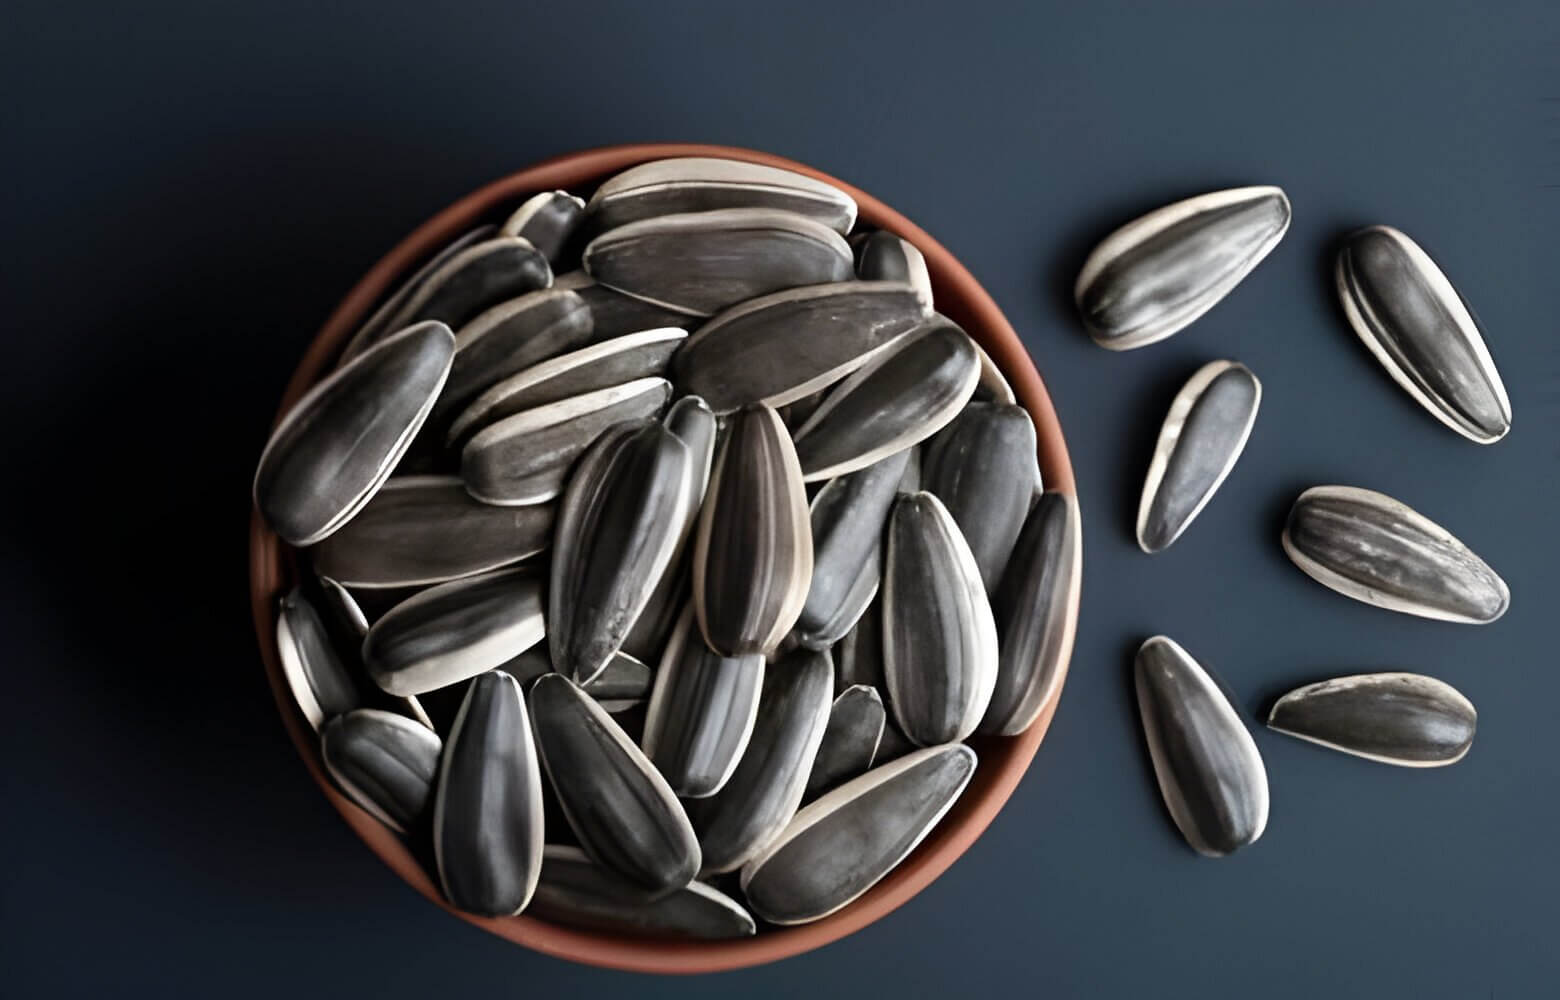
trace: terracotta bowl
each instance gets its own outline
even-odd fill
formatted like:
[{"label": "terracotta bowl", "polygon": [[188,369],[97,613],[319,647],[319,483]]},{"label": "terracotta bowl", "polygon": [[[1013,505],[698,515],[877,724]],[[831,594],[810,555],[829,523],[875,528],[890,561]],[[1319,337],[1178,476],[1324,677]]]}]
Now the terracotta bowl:
[{"label": "terracotta bowl", "polygon": [[[369,310],[408,273],[457,235],[485,221],[495,221],[530,193],[560,188],[585,193],[609,175],[641,162],[676,156],[720,156],[791,169],[833,183],[857,199],[861,223],[893,231],[916,245],[926,257],[939,309],[964,327],[994,358],[1037,426],[1040,465],[1047,488],[1073,492],[1074,480],[1062,433],[1044,385],[1019,338],[987,293],[949,252],[906,218],[863,191],[805,165],[773,155],[737,148],[690,144],[636,144],[578,152],[544,162],[490,184],[454,203],[417,229],[367,272],[341,303],[309,347],[282,396],[278,417],[321,377]],[[551,955],[602,967],[664,973],[712,972],[755,965],[796,955],[842,938],[898,908],[944,872],[984,830],[1017,785],[1045,735],[1055,707],[1054,699],[1028,731],[1014,738],[973,740],[980,764],[964,795],[914,853],[869,892],[837,913],[816,922],[735,941],[671,941],[571,929],[527,917],[490,919],[449,911],[501,937]],[[293,584],[297,571],[292,552],[252,512],[250,538],[252,609],[262,658],[284,722],[313,779],[351,827],[379,857],[426,898],[447,909],[438,888],[397,836],[338,793],[326,778],[315,733],[294,704],[282,672],[274,635],[278,600]]]}]

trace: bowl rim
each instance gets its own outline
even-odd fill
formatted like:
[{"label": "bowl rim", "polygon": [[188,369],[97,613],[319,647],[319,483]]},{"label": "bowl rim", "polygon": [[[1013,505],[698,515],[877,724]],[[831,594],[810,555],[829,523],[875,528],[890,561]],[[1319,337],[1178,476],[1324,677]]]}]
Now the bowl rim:
[{"label": "bowl rim", "polygon": [[[483,918],[452,909],[403,840],[337,791],[324,772],[316,734],[290,696],[276,647],[275,622],[278,599],[297,577],[293,556],[252,507],[250,523],[251,605],[256,632],[267,676],[283,722],[308,771],[346,822],[379,857],[418,892],[461,919],[511,941],[552,956],[617,970],[662,973],[697,973],[735,970],[794,956],[841,939],[899,907],[941,875],[978,838],[1006,802],[1032,760],[1052,720],[1063,683],[1030,728],[1016,737],[975,739],[980,761],[968,788],[953,808],[910,856],[868,892],[838,912],[815,922],[730,941],[683,941],[575,929],[527,917]],[[277,421],[329,368],[337,353],[376,303],[404,276],[453,238],[530,194],[553,189],[580,190],[634,164],[670,157],[721,157],[787,169],[836,185],[856,199],[860,221],[897,233],[924,254],[940,311],[962,325],[990,355],[1035,423],[1042,479],[1047,489],[1075,495],[1074,477],[1062,431],[1045,386],[1021,340],[988,293],[949,251],[901,214],[864,191],[805,164],[767,153],[737,147],[684,143],[638,143],[595,148],[557,156],[491,182],[443,209],[401,241],[354,285],[313,339],[286,387],[275,417]],[[1068,611],[1068,627],[1060,670],[1064,683],[1079,609],[1076,597]]]}]

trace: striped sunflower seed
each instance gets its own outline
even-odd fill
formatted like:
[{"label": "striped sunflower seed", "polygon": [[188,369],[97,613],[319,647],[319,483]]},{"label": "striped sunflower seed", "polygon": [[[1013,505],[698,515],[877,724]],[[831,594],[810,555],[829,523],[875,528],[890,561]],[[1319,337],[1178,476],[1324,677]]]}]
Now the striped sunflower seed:
[{"label": "striped sunflower seed", "polygon": [[1474,707],[1459,691],[1444,682],[1418,674],[1393,672],[1346,676],[1304,686],[1282,696],[1274,705],[1267,721],[1269,728],[1327,747],[1375,761],[1407,767],[1439,767],[1457,762],[1466,755],[1474,739],[1477,717]]},{"label": "striped sunflower seed", "polygon": [[739,903],[709,885],[695,881],[682,888],[658,897],[594,864],[582,849],[561,845],[548,845],[543,852],[542,874],[528,913],[557,923],[587,929],[637,933],[646,935],[708,939],[726,939],[754,935],[755,921]]},{"label": "striped sunflower seed", "polygon": [[334,718],[321,732],[322,760],[335,783],[359,806],[395,831],[404,833],[415,828],[423,815],[439,765],[442,742],[434,731],[404,716],[376,709],[358,709]]},{"label": "striped sunflower seed", "polygon": [[635,221],[661,215],[744,207],[777,209],[804,215],[842,234],[849,232],[857,217],[855,199],[832,185],[790,170],[720,158],[683,157],[659,160],[633,167],[608,179],[597,190],[586,207],[593,227],[598,233]]}]

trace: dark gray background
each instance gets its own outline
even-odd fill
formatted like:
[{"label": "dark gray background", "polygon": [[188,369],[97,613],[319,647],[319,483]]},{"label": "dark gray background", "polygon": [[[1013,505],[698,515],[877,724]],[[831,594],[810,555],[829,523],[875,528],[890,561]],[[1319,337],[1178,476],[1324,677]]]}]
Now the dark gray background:
[{"label": "dark gray background", "polygon": [[[934,996],[986,990],[997,996],[1530,997],[1555,995],[1557,951],[1556,555],[1560,396],[1555,237],[1560,217],[1560,11],[1554,3],[1466,4],[888,4],[437,4],[363,3],[8,4],[0,45],[5,263],[7,481],[1,629],[9,647],[0,711],[5,861],[0,871],[0,991],[19,996]],[[942,880],[883,922],[825,950],[761,970],[688,981],[599,972],[526,953],[428,906],[359,845],[307,778],[278,721],[249,630],[245,558],[249,479],[276,402],[302,347],[357,276],[414,225],[471,188],[541,158],[581,147],[654,138],[764,147],[860,183],[917,220],[967,262],[1023,334],[1053,392],[1077,467],[1087,538],[1082,628],[1056,725],[1005,812]],[[1154,631],[1169,632],[1226,679],[1254,718],[1288,686],[1357,669],[1415,669],[1453,681],[1480,707],[1480,737],[1467,760],[1442,772],[1394,770],[1258,731],[1272,786],[1272,822],[1259,844],[1225,861],[1198,859],[1176,836],[1151,781],[1128,683],[1129,652]],[[1170,341],[1121,356],[1092,346],[1071,315],[1070,283],[1090,245],[1114,226],[1165,201],[1225,186],[1272,182],[1289,191],[1295,224],[1272,256],[1213,313]],[[1481,315],[1515,407],[1515,431],[1493,448],[1468,444],[1415,407],[1345,328],[1329,286],[1330,245],[1350,226],[1396,224],[1429,248]],[[1504,575],[1515,596],[1508,616],[1482,629],[1401,617],[1335,596],[1290,567],[1277,544],[1283,514],[1300,488],[1329,481],[1377,487],[1457,532]],[[1202,518],[1163,556],[1141,556],[1129,536],[1145,460],[1168,400],[1191,370],[1215,357],[1238,357],[1263,378],[1266,394],[1246,455]]]}]

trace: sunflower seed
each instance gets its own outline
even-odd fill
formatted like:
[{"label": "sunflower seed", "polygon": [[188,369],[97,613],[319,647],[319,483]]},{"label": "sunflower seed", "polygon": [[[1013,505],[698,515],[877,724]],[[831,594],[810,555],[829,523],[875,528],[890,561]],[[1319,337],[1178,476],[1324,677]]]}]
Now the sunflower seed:
[{"label": "sunflower seed", "polygon": [[331,638],[320,612],[298,586],[282,599],[276,626],[276,641],[283,672],[295,701],[310,724],[318,731],[331,718],[357,708],[363,704],[363,696]]},{"label": "sunflower seed", "polygon": [[593,226],[598,233],[637,220],[669,214],[744,207],[778,209],[806,216],[842,234],[849,232],[856,219],[856,204],[848,194],[829,184],[789,170],[721,158],[683,157],[650,162],[626,170],[605,181],[586,205]]},{"label": "sunflower seed", "polygon": [[537,505],[518,508],[495,507],[473,500],[457,476],[391,477],[354,519],[311,551],[315,570],[355,587],[372,588],[430,585],[499,568],[522,560],[545,549],[551,540],[553,513],[551,506]]},{"label": "sunflower seed", "polygon": [[697,316],[707,316],[753,298],[791,288],[846,280],[852,276],[850,248],[836,231],[795,213],[765,209],[740,208],[653,217],[613,228],[592,240],[583,253],[583,268],[602,285],[653,304]]},{"label": "sunflower seed", "polygon": [[1476,731],[1477,713],[1470,701],[1452,686],[1430,677],[1411,673],[1389,672],[1340,677],[1300,687],[1282,696],[1274,705],[1266,722],[1271,729],[1366,759],[1406,767],[1440,767],[1460,761],[1470,749]]},{"label": "sunflower seed", "polygon": [[363,683],[357,685],[368,707],[383,707],[403,715],[433,731],[434,725],[418,699],[412,696],[398,697],[386,695],[369,679],[362,661],[363,640],[369,630],[369,623],[355,597],[341,584],[327,576],[319,576],[320,609],[328,630],[334,636],[336,649],[355,681],[360,677]]},{"label": "sunflower seed", "polygon": [[902,494],[894,503],[888,522],[882,590],[883,666],[890,707],[902,731],[915,743],[925,746],[962,740],[973,732],[989,705],[997,675],[998,645],[992,611],[973,556],[943,504],[932,493]]},{"label": "sunflower seed", "polygon": [[624,648],[643,659],[658,659],[689,590],[689,565],[691,554],[688,546],[708,484],[718,427],[714,413],[699,396],[684,396],[671,406],[663,419],[663,425],[688,446],[692,462],[688,465],[690,497],[686,515],[679,527],[675,551],[667,571],[663,573],[624,641]]},{"label": "sunflower seed", "polygon": [[351,519],[383,483],[425,419],[449,371],[455,341],[447,325],[428,322],[399,332],[340,368],[306,393],[276,426],[260,458],[253,486],[254,502],[271,527],[285,541],[298,547],[316,544]]},{"label": "sunflower seed", "polygon": [[1006,405],[1016,405],[1016,398],[1013,390],[1000,369],[990,355],[979,343],[974,343],[980,362],[980,375],[973,398],[979,401],[996,403]]},{"label": "sunflower seed", "polygon": [[456,351],[448,382],[437,407],[434,423],[442,426],[488,389],[510,376],[590,342],[594,328],[591,310],[577,293],[564,289],[547,289],[504,301],[487,310],[459,329],[456,336]]},{"label": "sunflower seed", "polygon": [[762,654],[725,658],[707,649],[695,628],[692,604],[679,617],[657,671],[647,713],[642,748],[679,797],[700,798],[716,794],[731,776],[752,734],[765,668]]},{"label": "sunflower seed", "polygon": [[685,328],[700,321],[697,317],[662,308],[617,292],[598,284],[584,270],[575,270],[560,276],[552,287],[559,289],[572,290],[583,299],[591,313],[595,340],[606,340],[643,330],[672,327]]},{"label": "sunflower seed", "polygon": [[830,714],[833,668],[828,652],[796,650],[780,658],[766,671],[757,716],[748,745],[731,777],[713,797],[690,801],[689,808],[700,839],[705,873],[722,873],[738,869],[760,851],[784,828],[800,804]]},{"label": "sunflower seed", "polygon": [[875,689],[866,685],[856,685],[848,688],[836,698],[831,708],[829,719],[804,792],[804,801],[813,799],[862,774],[871,768],[883,731],[886,716],[881,697]]},{"label": "sunflower seed", "polygon": [[542,786],[536,750],[521,688],[513,678],[499,670],[479,675],[468,687],[445,748],[435,793],[433,842],[437,871],[446,896],[453,905],[468,912],[491,916],[518,914],[526,907],[539,881],[544,843],[544,820]]},{"label": "sunflower seed", "polygon": [[1500,440],[1511,428],[1512,412],[1506,390],[1485,343],[1476,317],[1434,261],[1405,234],[1389,226],[1372,226],[1349,236],[1339,254],[1335,274],[1338,292],[1350,325],[1393,378],[1438,420],[1475,442],[1487,444]]},{"label": "sunflower seed", "polygon": [[953,419],[970,399],[979,376],[979,363],[972,341],[961,329],[950,325],[928,324],[897,342],[840,382],[795,434],[796,452],[807,482],[825,479],[859,469],[931,436]]},{"label": "sunflower seed", "polygon": [[552,561],[548,623],[550,656],[556,669],[579,683],[587,683],[599,673],[619,648],[670,562],[691,502],[689,467],[693,460],[684,442],[658,423],[646,423],[626,434],[609,436],[581,462],[581,471],[572,477],[558,509],[556,550]]},{"label": "sunflower seed", "polygon": [[585,218],[585,200],[561,190],[539,193],[526,200],[503,224],[500,230],[503,235],[525,239],[544,255],[554,268],[559,264],[573,236]]},{"label": "sunflower seed", "polygon": [[1137,653],[1135,668],[1138,707],[1161,794],[1181,834],[1198,853],[1212,857],[1224,856],[1259,839],[1265,828],[1269,809],[1268,783],[1262,760],[1254,741],[1226,692],[1185,650],[1166,636],[1147,639]]},{"label": "sunflower seed", "polygon": [[396,313],[387,318],[386,328],[395,331],[423,321],[437,320],[457,330],[497,303],[551,286],[552,273],[545,257],[528,241],[512,236],[500,235],[464,248],[453,255],[427,276]]},{"label": "sunflower seed", "polygon": [[415,695],[441,688],[493,669],[543,639],[541,583],[526,569],[507,569],[455,581],[424,590],[395,607],[373,625],[364,641],[363,654],[368,671],[378,685],[393,695]]},{"label": "sunflower seed", "polygon": [[565,925],[597,930],[636,932],[649,935],[717,939],[751,936],[756,929],[753,919],[739,903],[710,886],[695,881],[676,891],[657,897],[595,865],[581,849],[549,844],[544,850],[541,876],[529,913]]},{"label": "sunflower seed", "polygon": [[797,813],[786,829],[742,869],[740,885],[753,911],[772,923],[789,926],[819,919],[846,906],[878,882],[915,849],[958,799],[975,771],[976,755],[969,747],[955,744],[928,748],[877,768],[839,787]]},{"label": "sunflower seed", "polygon": [[922,489],[939,496],[969,545],[988,594],[995,592],[1035,495],[1041,486],[1036,460],[1037,446],[1034,426],[1027,412],[1016,406],[980,403],[972,404],[927,444],[923,454]]},{"label": "sunflower seed", "polygon": [[562,674],[553,673],[540,677],[530,690],[530,704],[541,758],[570,826],[591,859],[639,886],[657,893],[687,886],[700,868],[700,847],[686,814],[667,783],[609,715]]},{"label": "sunflower seed", "polygon": [[924,320],[927,313],[911,286],[891,282],[844,282],[792,289],[748,301],[715,316],[690,336],[672,361],[676,380],[684,392],[700,394],[719,415],[759,401],[775,407],[800,399],[843,378]]},{"label": "sunflower seed", "polygon": [[1077,608],[1080,597],[1082,544],[1080,511],[1075,497],[1069,493],[1047,492],[1040,495],[1025,522],[1000,585],[993,593],[993,610],[999,637],[999,655],[996,684],[979,731],[1011,736],[1025,731],[1059,697],[1075,635]]},{"label": "sunflower seed", "polygon": [[665,379],[649,377],[572,397],[509,416],[477,432],[462,448],[461,473],[469,492],[480,501],[504,506],[547,502],[561,491],[576,458],[609,426],[622,422],[656,417],[671,395],[671,386]]},{"label": "sunflower seed", "polygon": [[813,569],[806,600],[796,625],[798,640],[815,649],[832,645],[846,634],[865,610],[879,586],[882,529],[910,458],[906,449],[862,469],[830,480],[811,501],[810,524],[814,552]]},{"label": "sunflower seed", "polygon": [[1261,383],[1246,366],[1230,361],[1213,361],[1200,368],[1177,394],[1163,423],[1148,471],[1137,516],[1136,533],[1140,549],[1151,554],[1167,549],[1195,519],[1232,470],[1245,445],[1255,420],[1261,397]]},{"label": "sunflower seed", "polygon": [[918,248],[895,234],[885,231],[878,231],[869,235],[855,248],[857,274],[862,280],[903,282],[912,286],[928,309],[933,305],[931,280],[924,256]]},{"label": "sunflower seed", "polygon": [[457,446],[478,429],[515,413],[634,380],[663,374],[674,350],[687,335],[679,328],[661,328],[634,333],[594,344],[540,362],[494,384],[471,402],[452,424],[447,435],[447,446]]},{"label": "sunflower seed", "polygon": [[323,728],[321,736],[322,759],[333,780],[355,803],[392,829],[404,833],[416,826],[424,811],[438,767],[442,741],[431,729],[398,714],[374,709],[358,709],[336,717]]},{"label": "sunflower seed", "polygon": [[775,411],[763,405],[740,410],[731,417],[712,471],[710,488],[702,506],[695,540],[692,574],[694,600],[703,637],[712,650],[726,657],[773,651],[798,618],[807,594],[813,566],[812,542],[801,472],[790,438]]},{"label": "sunflower seed", "polygon": [[1164,206],[1120,228],[1100,243],[1088,257],[1076,281],[1075,298],[1084,322],[1097,344],[1115,350],[1135,348],[1166,338],[1196,320],[1232,290],[1277,244],[1288,228],[1292,210],[1283,190],[1270,186],[1254,186],[1209,193]]},{"label": "sunflower seed", "polygon": [[881,590],[871,602],[852,628],[835,647],[833,654],[836,666],[835,690],[838,695],[854,685],[875,686],[880,692],[886,687],[883,675]]},{"label": "sunflower seed", "polygon": [[396,330],[388,327],[389,319],[401,311],[407,301],[438,268],[464,249],[497,235],[498,227],[490,224],[475,228],[454,240],[415,272],[390,296],[381,305],[357,331],[344,350],[338,364],[343,365]]},{"label": "sunflower seed", "polygon": [[1495,621],[1505,613],[1511,598],[1506,584],[1495,571],[1446,530],[1395,499],[1374,491],[1344,486],[1322,486],[1308,489],[1295,501],[1282,536],[1283,548],[1295,564],[1310,576],[1339,593],[1376,606],[1432,619],[1481,624]]}]

